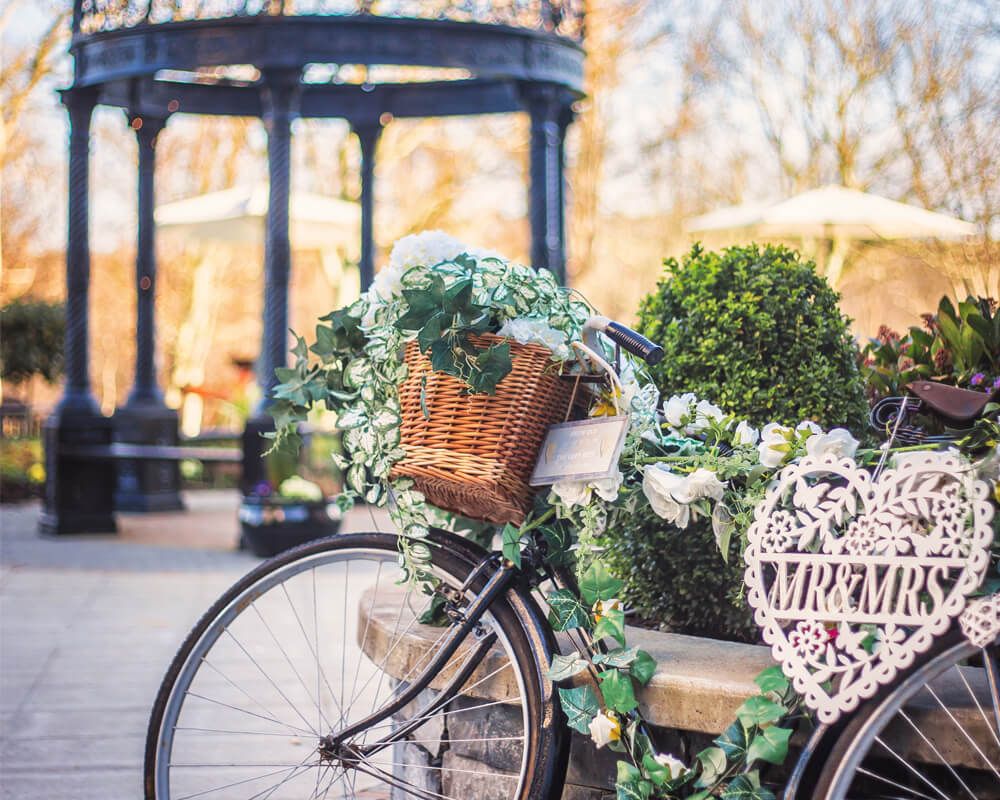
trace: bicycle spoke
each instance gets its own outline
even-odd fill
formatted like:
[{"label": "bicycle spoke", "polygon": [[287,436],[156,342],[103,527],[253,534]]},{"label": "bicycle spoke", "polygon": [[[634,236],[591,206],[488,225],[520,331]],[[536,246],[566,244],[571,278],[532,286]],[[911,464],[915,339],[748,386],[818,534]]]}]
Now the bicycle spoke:
[{"label": "bicycle spoke", "polygon": [[[346,663],[347,643],[347,622],[348,600],[348,591],[350,564],[349,560],[345,566],[345,572],[342,583],[344,592],[342,606],[342,611],[343,617],[341,630],[342,634],[341,655],[340,686],[340,697],[345,696]],[[345,723],[343,717],[340,722],[342,727]]]},{"label": "bicycle spoke", "polygon": [[1000,747],[1000,736],[997,731],[994,722],[990,720],[965,676],[963,671],[960,667],[957,672],[971,698],[976,706],[985,723],[987,728],[992,735],[998,747]]},{"label": "bicycle spoke", "polygon": [[[277,783],[268,790],[266,789],[246,799],[248,800],[268,800],[280,787],[285,785],[295,778],[302,774],[304,769],[307,769],[306,761],[315,756],[315,750],[301,761],[298,767],[298,771],[294,771],[288,776]],[[319,769],[316,773],[319,774]]]},{"label": "bicycle spoke", "polygon": [[[516,702],[520,702],[521,696],[514,698],[490,702],[464,708],[438,712],[422,719],[426,721],[431,719],[435,716],[443,716],[455,715],[493,706],[504,705],[508,705]],[[390,728],[400,723],[397,722],[380,723],[365,730],[367,731]]]},{"label": "bicycle spoke", "polygon": [[405,790],[423,800],[455,800],[457,799],[422,787],[418,787],[414,784],[390,773],[385,772],[367,762],[365,766],[357,765],[356,770],[377,778],[391,786]]},{"label": "bicycle spoke", "polygon": [[[403,720],[401,724],[409,725],[418,720],[419,724],[414,727],[415,731],[427,721],[438,715],[439,709],[428,712],[428,710],[435,702],[433,699],[427,706],[409,719]],[[364,732],[361,743],[368,744],[368,734],[377,729],[386,727],[386,724],[380,724],[367,727]],[[501,668],[482,679],[468,688],[473,688],[503,669],[504,667]],[[469,653],[466,657],[466,662],[475,654],[475,648],[469,648]],[[398,721],[391,721],[387,727],[397,727],[401,722]],[[457,693],[449,702],[459,697],[465,696],[461,693]],[[461,670],[465,665],[465,663],[459,665],[458,669]]]},{"label": "bicycle spoke", "polygon": [[[330,684],[322,668],[319,654],[318,639],[318,632],[317,635],[317,644],[314,650],[310,644],[302,622],[284,584],[281,584],[281,588],[284,594],[286,601],[295,617],[301,631],[316,660],[318,669],[334,703],[337,707],[338,713],[342,713],[340,707],[337,697]],[[312,570],[315,581],[315,567]]]},{"label": "bicycle spoke", "polygon": [[858,767],[858,773],[882,782],[895,788],[905,791],[912,796],[921,800],[935,800],[935,798],[912,789],[875,773],[862,767]]},{"label": "bicycle spoke", "polygon": [[236,735],[251,735],[287,738],[292,734],[277,732],[269,732],[223,729],[205,728],[182,726],[178,726],[173,729],[176,731]]},{"label": "bicycle spoke", "polygon": [[898,754],[878,736],[873,740],[880,745],[894,758],[928,786],[930,789],[938,794],[942,800],[953,800],[934,784],[925,776],[911,765],[908,761]]},{"label": "bicycle spoke", "polygon": [[275,770],[264,774],[233,782],[206,790],[176,798],[176,800],[192,800],[193,798],[200,797],[219,791],[248,783],[288,771],[296,767],[292,766],[287,768]]},{"label": "bicycle spoke", "polygon": [[[317,726],[320,727],[324,718],[321,705],[320,670],[321,666],[320,659],[318,654],[320,649],[319,635],[318,608],[315,567],[310,570],[313,603],[314,619],[314,636],[315,648],[313,649],[316,665],[316,695],[318,700],[317,705],[318,719]],[[318,788],[319,777],[317,772],[317,786]]]},{"label": "bicycle spoke", "polygon": [[[407,628],[392,644],[387,650],[382,660],[376,669],[357,692],[352,697],[345,710],[344,719],[346,720],[355,703],[374,678],[375,674],[384,674],[384,669],[392,653],[408,632],[416,620],[415,616]],[[398,631],[398,627],[401,621],[406,604],[404,601],[400,606],[394,626],[393,635],[394,637]],[[412,591],[412,590],[412,586],[407,592],[407,599]]]},{"label": "bicycle spoke", "polygon": [[[375,601],[378,595],[378,590],[380,583],[382,570],[384,562],[379,561],[374,589],[369,589],[371,596],[362,639],[359,649],[360,655],[364,655],[371,623]],[[359,657],[356,670],[352,682],[351,695],[353,698],[356,694],[358,680],[362,664],[362,658]]]},{"label": "bicycle spoke", "polygon": [[924,742],[929,746],[942,765],[950,772],[955,779],[962,787],[972,800],[977,800],[975,796],[970,789],[954,769],[944,758],[937,748],[902,709],[898,713],[900,717],[904,719]]},{"label": "bicycle spoke", "polygon": [[311,728],[311,725],[302,713],[280,688],[270,676],[239,641],[228,627],[225,632],[237,645],[254,665],[257,669],[300,718],[312,732],[314,735],[319,736],[318,732]]},{"label": "bicycle spoke", "polygon": [[[928,682],[924,687],[931,695],[945,713],[983,760],[987,767],[1000,779],[1000,771],[998,771],[996,765],[992,764],[979,746],[953,715],[946,705],[942,701]],[[956,665],[955,669],[959,669]]]},{"label": "bicycle spoke", "polygon": [[203,657],[201,661],[207,666],[219,675],[228,683],[240,692],[259,707],[275,722],[291,729],[296,730],[303,730],[286,723],[282,722],[275,713],[234,681],[225,673],[213,663]]},{"label": "bicycle spoke", "polygon": [[[320,716],[329,728],[330,725],[323,716],[318,694],[314,700],[306,683],[284,648],[280,643],[274,632],[263,616],[256,604],[252,602],[250,607],[254,610],[263,625],[279,650],[292,671],[305,691],[308,698],[316,703]],[[322,724],[319,724],[318,729],[322,729]]]},{"label": "bicycle spoke", "polygon": [[188,691],[188,696],[228,708],[250,716],[276,723],[293,731],[300,735],[315,736],[315,732],[299,728],[280,721],[272,717],[267,717],[245,709],[193,692]]}]

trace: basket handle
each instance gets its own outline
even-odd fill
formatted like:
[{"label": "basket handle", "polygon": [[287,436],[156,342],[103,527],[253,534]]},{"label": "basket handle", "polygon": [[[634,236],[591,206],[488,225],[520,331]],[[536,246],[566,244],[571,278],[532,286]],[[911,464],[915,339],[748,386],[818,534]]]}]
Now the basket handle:
[{"label": "basket handle", "polygon": [[580,355],[585,357],[597,366],[606,372],[610,381],[612,388],[612,393],[617,417],[622,415],[619,398],[625,394],[621,383],[619,377],[612,366],[600,355],[594,350],[582,342],[578,341],[574,341],[570,344]]}]

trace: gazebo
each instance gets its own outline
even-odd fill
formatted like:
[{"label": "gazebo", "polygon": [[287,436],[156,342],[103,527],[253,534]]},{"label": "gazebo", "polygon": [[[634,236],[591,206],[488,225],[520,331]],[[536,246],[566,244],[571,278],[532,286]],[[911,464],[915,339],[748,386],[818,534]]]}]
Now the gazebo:
[{"label": "gazebo", "polygon": [[[177,416],[165,406],[156,382],[154,305],[156,276],[154,201],[156,139],[174,113],[261,117],[268,135],[269,198],[264,245],[264,330],[256,374],[266,399],[275,383],[274,369],[286,363],[287,301],[290,266],[289,211],[291,122],[297,117],[347,119],[361,146],[360,270],[363,289],[374,275],[373,203],[376,150],[381,130],[395,118],[526,112],[530,115],[530,215],[532,264],[565,274],[563,144],[583,82],[583,0],[502,0],[495,2],[396,0],[74,0],[72,25],[73,85],[61,95],[70,117],[67,276],[66,386],[45,430],[47,486],[41,529],[50,533],[113,531],[115,484],[125,474],[128,486],[118,485],[118,507],[139,510],[179,508]],[[110,419],[101,416],[91,391],[88,370],[88,289],[90,276],[88,163],[92,112],[97,104],[122,108],[139,143],[138,189],[136,362],[134,386],[125,405]],[[391,83],[312,82],[303,79],[311,65],[395,65],[444,70],[445,79]],[[244,470],[252,470],[258,461],[260,433],[268,426],[263,403],[244,434]]]}]

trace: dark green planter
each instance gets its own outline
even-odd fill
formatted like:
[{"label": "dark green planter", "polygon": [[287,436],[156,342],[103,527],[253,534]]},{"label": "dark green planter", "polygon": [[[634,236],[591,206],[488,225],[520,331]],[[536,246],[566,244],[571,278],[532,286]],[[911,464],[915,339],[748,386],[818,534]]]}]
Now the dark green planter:
[{"label": "dark green planter", "polygon": [[239,511],[239,518],[241,525],[241,546],[259,557],[270,557],[303,543],[334,534],[339,531],[341,515],[335,506],[324,501],[300,501],[271,497],[244,496]]}]

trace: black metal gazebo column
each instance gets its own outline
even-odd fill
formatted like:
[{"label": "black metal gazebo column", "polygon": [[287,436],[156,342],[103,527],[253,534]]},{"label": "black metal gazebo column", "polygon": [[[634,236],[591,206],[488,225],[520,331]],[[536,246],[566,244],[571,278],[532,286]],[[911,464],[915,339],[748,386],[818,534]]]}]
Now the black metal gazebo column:
[{"label": "black metal gazebo column", "polygon": [[266,223],[264,257],[265,285],[262,346],[257,365],[257,379],[262,398],[245,428],[243,439],[243,465],[242,490],[247,493],[268,476],[262,456],[265,447],[264,433],[273,429],[273,421],[267,413],[272,397],[272,392],[278,381],[274,370],[287,364],[288,340],[288,293],[291,264],[291,251],[289,229],[289,213],[291,166],[291,123],[297,115],[300,87],[300,70],[283,70],[264,71],[261,89],[263,116],[268,138],[269,199]]},{"label": "black metal gazebo column", "polygon": [[110,445],[112,434],[111,421],[102,415],[91,392],[89,374],[89,293],[90,271],[89,229],[89,150],[92,113],[99,93],[94,88],[74,88],[63,93],[62,98],[70,117],[66,281],[67,285],[65,359],[66,380],[63,395],[55,411],[46,421],[44,431],[46,476],[46,491],[40,525],[42,533],[59,534],[90,532],[112,532],[116,529],[111,501],[115,477],[114,465],[109,461],[96,461],[74,456],[72,450],[79,447]]},{"label": "black metal gazebo column", "polygon": [[563,284],[566,280],[563,205],[564,183],[563,142],[570,119],[567,115],[568,102],[563,91],[554,85],[535,83],[522,86],[522,95],[530,117],[530,189],[529,216],[531,228],[531,262],[533,266],[549,268]]},{"label": "black metal gazebo column", "polygon": [[[125,405],[116,411],[114,418],[114,439],[122,443],[172,446],[178,444],[178,421],[176,412],[166,406],[156,380],[155,351],[155,297],[156,275],[155,230],[155,154],[157,139],[167,122],[166,118],[132,113],[129,122],[136,135],[138,150],[136,285],[137,299],[135,370],[133,386]],[[134,511],[158,511],[182,509],[179,465],[177,461],[124,461],[119,462],[115,498],[115,509]]]},{"label": "black metal gazebo column", "polygon": [[361,291],[366,291],[372,283],[374,276],[375,243],[374,238],[374,199],[375,179],[374,175],[377,145],[382,131],[381,121],[377,118],[363,121],[351,120],[350,124],[359,141],[361,153],[361,251],[359,266]]}]

